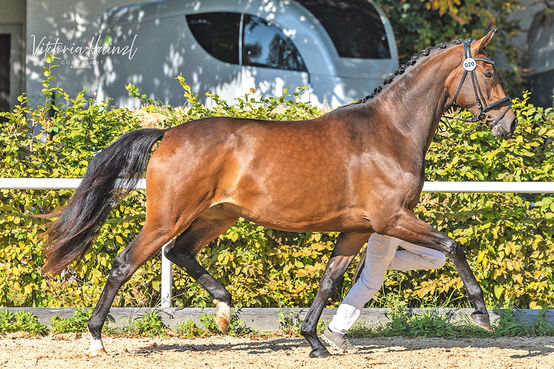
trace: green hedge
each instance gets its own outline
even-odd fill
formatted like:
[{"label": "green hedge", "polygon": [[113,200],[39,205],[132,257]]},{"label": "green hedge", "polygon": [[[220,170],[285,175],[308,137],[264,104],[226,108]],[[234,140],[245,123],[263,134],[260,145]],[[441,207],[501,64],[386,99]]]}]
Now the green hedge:
[{"label": "green hedge", "polygon": [[[43,93],[55,95],[60,104],[52,106],[48,98],[43,106],[29,109],[23,96],[14,111],[4,115],[7,119],[0,131],[0,177],[82,177],[92,155],[123,133],[145,125],[169,127],[185,121],[215,115],[287,120],[316,117],[322,112],[312,106],[294,101],[296,93],[285,92],[281,98],[257,99],[245,96],[231,106],[214,95],[216,106],[209,109],[199,104],[184,81],[180,79],[189,103],[187,108],[171,108],[140,95],[133,86],[128,86],[129,93],[148,102],[139,111],[118,109],[84,100],[83,95],[72,98],[59,89],[50,87],[47,78]],[[554,282],[553,273],[554,247],[552,237],[554,204],[552,195],[480,194],[424,194],[417,210],[419,216],[460,242],[466,248],[469,261],[485,291],[488,306],[512,305],[523,308],[553,305]],[[97,241],[81,263],[72,266],[60,276],[52,277],[40,274],[44,261],[40,237],[45,221],[29,215],[48,212],[64,204],[73,191],[0,190],[0,306],[92,306],[97,301],[114,257],[137,233],[144,219],[145,194],[137,190],[113,210]],[[319,280],[338,234],[290,233],[271,230],[241,220],[203,250],[199,257],[200,263],[230,289],[235,305],[254,307],[283,306],[309,306],[317,290]],[[437,134],[427,156],[427,180],[470,181],[552,181],[553,165],[554,112],[527,105],[526,95],[513,106],[520,120],[513,139],[497,139],[484,129],[465,136],[449,130]],[[461,280],[449,261],[442,269],[430,272],[389,272],[382,294],[395,295],[412,306],[448,303],[453,306],[467,306]],[[153,306],[160,302],[160,258],[156,257],[139,270],[118,294],[113,306]],[[180,270],[174,270],[175,305],[180,306],[204,306],[211,303],[206,292]],[[353,268],[349,268],[341,291],[333,296],[331,304],[337,304],[351,284]],[[31,138],[30,129],[39,122],[47,131],[38,140]],[[453,128],[468,129],[465,124],[452,121]],[[377,298],[372,305],[383,305]]]}]

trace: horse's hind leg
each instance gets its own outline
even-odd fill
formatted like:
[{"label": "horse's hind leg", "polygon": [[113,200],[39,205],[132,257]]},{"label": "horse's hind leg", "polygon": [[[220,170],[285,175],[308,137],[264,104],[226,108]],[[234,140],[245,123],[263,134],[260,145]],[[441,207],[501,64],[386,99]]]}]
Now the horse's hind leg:
[{"label": "horse's hind leg", "polygon": [[344,273],[352,260],[367,240],[371,233],[341,233],[320,282],[319,289],[309,310],[301,327],[301,334],[307,339],[311,346],[310,357],[315,357],[322,358],[330,355],[317,336],[317,324],[330,295],[336,286],[338,281]]},{"label": "horse's hind leg", "polygon": [[224,286],[211,275],[197,262],[196,257],[199,251],[210,242],[236,222],[238,218],[236,215],[221,209],[216,209],[212,208],[204,212],[180,235],[176,239],[172,247],[168,247],[165,254],[167,258],[182,268],[206,290],[214,300],[214,303],[218,306],[218,310],[215,314],[216,323],[223,334],[226,334],[230,321],[230,314],[231,296]]},{"label": "horse's hind leg", "polygon": [[134,273],[140,266],[155,255],[158,250],[174,236],[171,232],[155,227],[150,227],[145,224],[142,230],[136,237],[114,260],[113,265],[102,293],[93,312],[88,324],[89,331],[91,335],[91,345],[87,353],[89,357],[105,354],[105,352],[101,338],[101,331],[107,315],[114,299],[119,289]]}]

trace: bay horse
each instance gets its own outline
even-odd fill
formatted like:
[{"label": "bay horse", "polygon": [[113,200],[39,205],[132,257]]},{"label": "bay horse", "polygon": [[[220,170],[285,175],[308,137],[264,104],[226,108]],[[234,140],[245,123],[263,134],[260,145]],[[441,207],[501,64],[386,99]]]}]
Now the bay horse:
[{"label": "bay horse", "polygon": [[[317,337],[316,328],[319,318],[334,287],[372,232],[393,236],[416,244],[441,251],[451,259],[460,275],[475,310],[472,314],[473,322],[486,329],[491,327],[481,288],[474,276],[458,243],[416,217],[412,210],[418,202],[424,181],[424,158],[444,111],[454,103],[466,109],[489,126],[493,135],[509,137],[515,129],[516,119],[493,66],[483,50],[494,35],[494,29],[478,40],[454,41],[426,49],[391,76],[371,95],[359,102],[344,106],[313,120],[284,122],[218,117],[196,120],[167,129],[142,129],[126,133],[92,159],[81,184],[66,207],[47,215],[60,217],[45,231],[47,260],[43,271],[56,275],[88,250],[113,206],[130,190],[146,170],[146,220],[140,232],[115,259],[103,291],[88,323],[91,339],[88,356],[105,354],[101,333],[106,316],[119,289],[141,265],[151,258],[167,243],[166,256],[190,275],[212,296],[217,307],[216,319],[221,332],[226,333],[230,317],[231,294],[197,262],[196,256],[205,246],[242,217],[269,228],[299,232],[341,232],[321,280],[319,289],[301,327],[301,333],[311,345],[310,357],[326,357],[330,354]],[[148,160],[153,144],[161,141]]]}]

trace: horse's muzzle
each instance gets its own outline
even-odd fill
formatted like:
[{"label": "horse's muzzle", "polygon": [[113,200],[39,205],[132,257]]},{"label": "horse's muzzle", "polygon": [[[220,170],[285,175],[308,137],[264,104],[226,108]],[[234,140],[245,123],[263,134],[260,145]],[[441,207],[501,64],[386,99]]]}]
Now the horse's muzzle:
[{"label": "horse's muzzle", "polygon": [[517,118],[514,117],[511,121],[507,122],[500,121],[495,124],[494,125],[494,121],[490,126],[493,136],[498,137],[503,137],[507,138],[511,137],[517,125]]}]

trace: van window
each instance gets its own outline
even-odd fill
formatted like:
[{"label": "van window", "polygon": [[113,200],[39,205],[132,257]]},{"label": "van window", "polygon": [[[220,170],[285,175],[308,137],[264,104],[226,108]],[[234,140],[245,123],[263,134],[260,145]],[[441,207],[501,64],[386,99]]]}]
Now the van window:
[{"label": "van window", "polygon": [[239,64],[239,37],[240,19],[241,15],[239,13],[221,12],[215,13],[207,13],[186,15],[187,22],[192,34],[205,51],[217,59],[226,62],[234,64]]},{"label": "van window", "polygon": [[[10,72],[11,66],[10,62],[11,40],[11,34],[1,34],[0,37],[0,112],[6,112],[10,111]],[[0,122],[6,121],[7,119],[0,117]]]},{"label": "van window", "polygon": [[391,58],[385,28],[375,7],[368,0],[296,0],[315,16],[328,33],[339,55],[346,58],[379,59]]},{"label": "van window", "polygon": [[277,27],[256,16],[245,14],[243,21],[243,48],[242,52],[244,65],[299,71],[307,71],[304,61],[291,39],[284,35],[282,31]]}]

